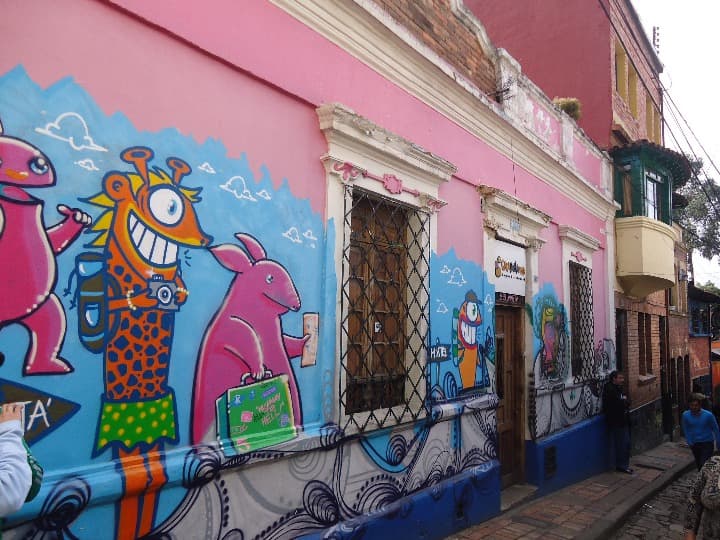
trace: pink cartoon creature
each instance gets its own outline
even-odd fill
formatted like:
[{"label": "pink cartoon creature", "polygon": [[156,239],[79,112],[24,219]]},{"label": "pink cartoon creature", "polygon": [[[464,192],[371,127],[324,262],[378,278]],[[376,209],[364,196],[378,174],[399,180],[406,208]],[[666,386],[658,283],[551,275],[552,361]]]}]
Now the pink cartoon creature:
[{"label": "pink cartoon creature", "polygon": [[302,424],[300,403],[297,386],[290,359],[301,355],[309,335],[299,338],[283,334],[281,316],[289,311],[299,311],[301,303],[297,290],[287,270],[279,263],[268,258],[262,245],[250,235],[238,233],[236,237],[246,249],[233,244],[222,244],[209,249],[220,264],[236,274],[222,304],[207,327],[200,350],[195,379],[193,402],[193,443],[199,443],[206,439],[209,430],[214,424],[215,400],[229,388],[249,379],[258,382],[273,375],[287,374],[295,426]]},{"label": "pink cartoon creature", "polygon": [[43,201],[28,194],[24,188],[53,186],[57,178],[51,162],[40,150],[23,140],[4,135],[0,124],[0,296],[0,328],[16,322],[29,330],[30,343],[24,359],[23,375],[62,374],[73,371],[70,364],[58,356],[65,335],[66,321],[62,304],[53,291],[57,278],[55,257],[66,249],[91,221],[90,217],[79,210],[60,205],[56,209],[64,217],[58,224],[46,229],[42,220]]}]

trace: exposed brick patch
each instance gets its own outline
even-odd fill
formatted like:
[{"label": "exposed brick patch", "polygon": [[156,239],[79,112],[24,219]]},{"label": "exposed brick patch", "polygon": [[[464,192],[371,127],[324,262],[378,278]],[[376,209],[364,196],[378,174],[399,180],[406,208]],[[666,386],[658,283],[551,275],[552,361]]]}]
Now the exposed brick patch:
[{"label": "exposed brick patch", "polygon": [[496,90],[494,61],[484,53],[476,35],[453,13],[449,0],[376,0],[377,4],[381,7],[398,23],[403,26],[434,52],[449,63],[462,75],[487,94],[493,94]]}]

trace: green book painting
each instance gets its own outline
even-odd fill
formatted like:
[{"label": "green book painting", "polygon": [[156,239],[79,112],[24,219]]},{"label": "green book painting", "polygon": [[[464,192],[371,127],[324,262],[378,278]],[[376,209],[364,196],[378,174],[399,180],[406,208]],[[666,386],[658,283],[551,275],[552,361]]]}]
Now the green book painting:
[{"label": "green book painting", "polygon": [[297,434],[293,416],[287,375],[279,375],[262,381],[229,389],[216,400],[216,424],[219,442],[226,456],[231,456],[265,448],[293,439]]}]

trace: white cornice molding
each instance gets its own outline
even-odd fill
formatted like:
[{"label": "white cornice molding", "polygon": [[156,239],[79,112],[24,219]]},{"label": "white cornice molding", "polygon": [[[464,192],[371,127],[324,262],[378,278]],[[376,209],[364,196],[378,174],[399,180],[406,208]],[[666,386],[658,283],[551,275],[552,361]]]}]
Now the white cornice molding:
[{"label": "white cornice molding", "polygon": [[[481,208],[485,215],[484,226],[499,235],[507,239],[512,240],[537,250],[546,242],[538,235],[550,224],[552,217],[534,208],[506,192],[491,186],[481,185],[476,189],[481,197]],[[512,221],[516,221],[517,227],[513,227]]]},{"label": "white cornice molding", "polygon": [[317,108],[320,128],[326,138],[328,145],[328,153],[323,159],[326,165],[332,163],[332,171],[337,173],[343,170],[338,164],[350,164],[360,173],[371,171],[376,174],[398,173],[415,188],[425,194],[424,200],[437,199],[440,185],[449,181],[457,169],[452,163],[423,149],[410,141],[392,133],[340,104],[330,103]]},{"label": "white cornice molding", "polygon": [[507,114],[464,77],[395,21],[371,0],[356,0],[339,2],[332,0],[270,0],[276,5],[386,78],[466,130],[546,183],[596,216],[604,219],[614,202],[601,189],[589,183],[559,154],[550,148],[516,119]]},{"label": "white cornice molding", "polygon": [[558,234],[561,239],[571,241],[577,245],[593,251],[597,251],[601,245],[601,242],[592,236],[574,227],[567,225],[560,225],[558,228]]}]

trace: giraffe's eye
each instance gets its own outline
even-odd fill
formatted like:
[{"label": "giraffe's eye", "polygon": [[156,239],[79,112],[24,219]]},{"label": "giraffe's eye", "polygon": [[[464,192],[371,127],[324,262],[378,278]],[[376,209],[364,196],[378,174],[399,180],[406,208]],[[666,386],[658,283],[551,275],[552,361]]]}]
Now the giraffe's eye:
[{"label": "giraffe's eye", "polygon": [[174,190],[170,188],[162,187],[152,191],[149,200],[149,207],[152,214],[159,222],[168,225],[176,225],[181,219],[184,212],[181,196]]},{"label": "giraffe's eye", "polygon": [[43,157],[39,156],[32,159],[28,162],[28,167],[34,174],[38,175],[42,175],[47,173],[49,169],[49,162]]}]

